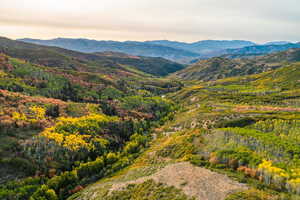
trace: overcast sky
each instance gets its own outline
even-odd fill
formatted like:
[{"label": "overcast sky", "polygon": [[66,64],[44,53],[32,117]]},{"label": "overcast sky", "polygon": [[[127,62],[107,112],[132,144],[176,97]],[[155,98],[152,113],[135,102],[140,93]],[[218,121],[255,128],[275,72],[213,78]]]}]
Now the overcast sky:
[{"label": "overcast sky", "polygon": [[260,42],[275,40],[300,41],[300,0],[0,0],[0,36],[5,36],[13,39],[26,37],[46,39],[60,37],[87,38],[101,40],[118,40],[122,41],[127,40],[151,40],[158,39],[179,40],[189,42],[208,39],[242,39]]}]

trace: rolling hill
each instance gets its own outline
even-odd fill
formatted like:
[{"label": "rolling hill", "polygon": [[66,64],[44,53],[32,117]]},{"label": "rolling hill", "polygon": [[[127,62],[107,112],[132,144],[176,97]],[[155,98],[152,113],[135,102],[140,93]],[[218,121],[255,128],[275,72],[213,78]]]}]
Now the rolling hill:
[{"label": "rolling hill", "polygon": [[206,81],[211,80],[215,80],[228,77],[239,76],[259,73],[267,71],[278,68],[282,66],[287,62],[295,62],[300,61],[300,49],[291,49],[289,50],[280,52],[267,55],[248,58],[240,58],[232,59],[225,57],[216,57],[205,60],[201,60],[180,71],[174,73],[169,77],[176,77],[185,80],[201,80]]},{"label": "rolling hill", "polygon": [[110,59],[121,65],[131,66],[137,69],[146,73],[158,76],[165,76],[171,73],[175,72],[184,68],[185,66],[181,64],[170,61],[163,58],[157,57],[152,57],[136,56],[128,55],[123,53],[111,52],[100,52],[98,53],[93,53],[96,55],[103,58],[104,59]]}]

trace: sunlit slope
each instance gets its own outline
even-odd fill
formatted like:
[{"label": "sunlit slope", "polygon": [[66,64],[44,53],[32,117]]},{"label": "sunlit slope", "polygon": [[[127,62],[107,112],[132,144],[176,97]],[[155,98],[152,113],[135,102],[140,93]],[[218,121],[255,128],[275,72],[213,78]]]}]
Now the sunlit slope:
[{"label": "sunlit slope", "polygon": [[[232,200],[249,199],[258,199],[271,200],[280,198],[287,199],[295,198],[298,190],[297,179],[299,175],[295,173],[300,166],[298,161],[299,151],[298,143],[300,130],[300,86],[299,82],[300,76],[300,63],[295,63],[270,71],[254,75],[230,78],[204,83],[189,82],[187,86],[181,90],[167,96],[182,106],[171,120],[161,127],[154,130],[155,137],[147,151],[140,156],[133,165],[108,179],[103,179],[74,195],[69,199],[124,199],[128,198],[137,199],[134,194],[142,195],[148,192],[152,195],[161,195],[164,199],[164,187],[172,186],[179,190],[168,190],[171,195],[180,195],[184,194],[197,199],[228,199]],[[226,177],[213,176],[210,171],[201,171],[202,167],[228,175],[235,180],[247,184],[238,186],[236,193],[230,190],[236,183],[229,182]],[[194,178],[200,176],[204,182],[196,184]],[[196,169],[182,163],[184,161],[192,163]],[[222,182],[223,185],[214,190],[212,186]],[[172,180],[167,179],[163,174],[170,174]],[[159,187],[154,187],[157,182],[164,183]],[[177,172],[182,178],[177,179]],[[227,196],[229,191],[234,194]],[[180,199],[187,199],[183,195]]]},{"label": "sunlit slope", "polygon": [[[184,131],[192,129],[199,129],[203,131],[203,143],[196,156],[196,163],[216,169],[220,169],[224,172],[238,177],[242,174],[249,178],[242,178],[252,187],[265,191],[271,188],[277,191],[277,195],[284,195],[278,193],[290,193],[283,199],[298,199],[292,195],[299,194],[299,187],[300,151],[299,147],[300,121],[300,63],[294,63],[282,67],[278,69],[255,75],[230,78],[189,86],[170,96],[174,100],[184,104],[181,112],[176,116],[175,120],[163,127],[164,132],[171,134],[179,130]],[[244,192],[236,195],[232,195],[232,199],[239,199],[238,197],[251,200],[250,196],[262,196],[248,192]],[[275,199],[270,197],[264,199]]]},{"label": "sunlit slope", "polygon": [[248,101],[244,103],[256,104],[263,103],[264,100],[270,100],[269,104],[270,103],[282,103],[282,99],[288,100],[288,99],[292,100],[292,97],[297,98],[297,96],[300,85],[299,79],[300,75],[300,63],[296,63],[292,64],[287,64],[286,66],[270,71],[254,75],[233,77],[204,83],[199,83],[195,82],[195,84],[187,87],[177,93],[173,95],[174,99],[181,99],[183,100],[188,97],[196,97],[202,99],[225,101],[227,100],[231,102],[236,103],[246,101]]},{"label": "sunlit slope", "polygon": [[180,71],[174,73],[169,77],[175,78],[179,78],[185,80],[201,80],[205,81],[214,80],[230,77],[247,75],[256,74],[264,72],[284,66],[287,63],[291,63],[300,61],[300,49],[290,49],[290,50],[272,54],[268,55],[249,58],[243,58],[231,59],[224,57],[217,57],[205,60],[202,60]]}]

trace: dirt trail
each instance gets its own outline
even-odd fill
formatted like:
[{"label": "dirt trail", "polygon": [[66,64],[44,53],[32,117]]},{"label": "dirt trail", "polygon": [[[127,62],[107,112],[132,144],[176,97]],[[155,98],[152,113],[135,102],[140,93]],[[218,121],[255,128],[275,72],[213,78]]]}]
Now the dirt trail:
[{"label": "dirt trail", "polygon": [[232,180],[225,175],[220,174],[216,173],[204,168],[194,166],[187,162],[182,162],[169,165],[154,174],[150,176],[140,178],[136,180],[122,183],[116,183],[111,187],[110,192],[116,190],[120,190],[125,187],[129,184],[135,184],[142,183],[147,180],[152,179],[157,182],[164,183],[170,186],[175,186],[175,187],[183,190],[183,192],[189,196],[192,196],[199,200],[224,200],[226,196],[230,193],[238,190],[242,190],[247,188],[246,186],[237,182]]}]

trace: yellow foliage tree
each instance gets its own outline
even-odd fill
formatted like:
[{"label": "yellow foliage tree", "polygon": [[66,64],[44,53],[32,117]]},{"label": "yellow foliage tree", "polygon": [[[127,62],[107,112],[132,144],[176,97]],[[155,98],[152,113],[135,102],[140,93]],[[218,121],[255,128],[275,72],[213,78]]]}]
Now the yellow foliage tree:
[{"label": "yellow foliage tree", "polygon": [[25,114],[17,112],[13,112],[12,114],[12,118],[16,121],[20,121],[18,120],[23,121],[27,121],[27,118]]},{"label": "yellow foliage tree", "polygon": [[33,113],[33,118],[36,120],[41,120],[45,119],[46,109],[42,107],[37,106],[33,106],[29,108],[32,113]]},{"label": "yellow foliage tree", "polygon": [[102,128],[102,124],[113,120],[117,120],[117,118],[104,116],[105,115],[94,114],[76,118],[68,117],[61,117],[54,127],[45,129],[41,134],[41,136],[45,137],[50,140],[55,141],[59,145],[64,147],[72,151],[77,151],[81,149],[94,150],[98,148],[105,148],[108,143],[106,139],[101,138],[97,134]]}]

